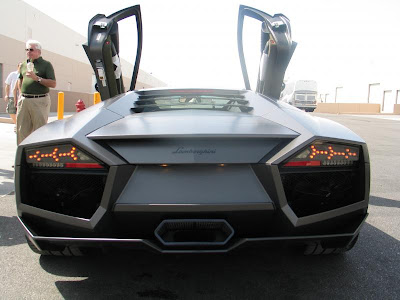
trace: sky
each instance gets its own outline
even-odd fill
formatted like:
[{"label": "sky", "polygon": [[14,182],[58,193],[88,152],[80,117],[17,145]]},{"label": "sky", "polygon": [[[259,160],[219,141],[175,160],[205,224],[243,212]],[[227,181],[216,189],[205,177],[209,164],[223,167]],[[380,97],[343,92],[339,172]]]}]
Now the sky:
[{"label": "sky", "polygon": [[[238,8],[240,4],[251,6],[272,15],[282,13],[290,19],[293,39],[298,45],[286,73],[286,80],[311,79],[318,81],[320,92],[340,86],[351,86],[364,85],[368,82],[384,82],[387,87],[400,89],[400,19],[398,15],[400,11],[400,0],[374,0],[364,1],[354,0],[316,1],[306,0],[300,1],[290,0],[268,1],[206,0],[198,1],[156,0],[136,1],[118,0],[106,1],[102,0],[92,1],[73,0],[65,1],[43,0],[23,0],[27,3],[86,37],[88,21],[98,13],[108,15],[124,8],[137,4],[141,5],[143,24],[143,50],[140,68],[173,86],[189,87],[244,88],[239,61],[236,36]],[[245,52],[252,88],[256,80],[258,63],[260,55],[259,46],[260,27],[257,22],[246,21]],[[134,21],[123,20],[120,25],[121,56],[130,62],[134,62],[136,36],[134,30]]]}]

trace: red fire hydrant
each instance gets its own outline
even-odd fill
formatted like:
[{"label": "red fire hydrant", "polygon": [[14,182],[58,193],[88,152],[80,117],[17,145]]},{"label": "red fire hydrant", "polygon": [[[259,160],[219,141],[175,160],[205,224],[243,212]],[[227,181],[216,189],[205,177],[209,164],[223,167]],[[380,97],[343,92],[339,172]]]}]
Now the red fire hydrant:
[{"label": "red fire hydrant", "polygon": [[85,103],[80,99],[76,102],[75,107],[76,105],[76,112],[79,112],[85,109],[86,107],[85,108]]}]

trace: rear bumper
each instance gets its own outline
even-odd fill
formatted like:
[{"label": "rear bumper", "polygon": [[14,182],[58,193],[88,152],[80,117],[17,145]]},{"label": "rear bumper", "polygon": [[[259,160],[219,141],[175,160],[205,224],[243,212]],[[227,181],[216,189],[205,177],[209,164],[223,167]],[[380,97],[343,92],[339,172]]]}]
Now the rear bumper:
[{"label": "rear bumper", "polygon": [[[44,184],[40,185],[35,198],[31,201],[26,190],[16,189],[17,208],[19,219],[30,241],[39,249],[58,249],[63,246],[94,247],[104,247],[113,246],[152,250],[163,253],[221,253],[228,252],[239,247],[280,242],[299,243],[322,242],[340,247],[344,247],[356,237],[367,216],[369,185],[363,183],[364,177],[360,170],[335,171],[329,178],[336,181],[337,174],[344,178],[352,177],[360,179],[349,183],[355,184],[355,190],[342,200],[339,207],[334,205],[322,206],[310,211],[308,205],[290,206],[293,199],[291,190],[284,190],[294,182],[313,181],[322,176],[319,171],[307,176],[309,170],[297,170],[296,178],[292,178],[291,171],[280,172],[278,166],[259,165],[243,165],[226,166],[222,169],[218,166],[171,166],[167,169],[153,166],[137,167],[129,165],[125,166],[110,167],[108,174],[52,173],[39,173],[21,181],[21,167],[16,167],[16,173],[22,186],[26,187],[39,175],[55,185],[48,189]],[[68,198],[59,199],[55,196],[49,196],[41,191],[56,191],[66,182],[72,183],[65,188],[77,187],[87,189],[93,185],[100,186],[99,182],[104,184],[104,192],[100,194],[90,193],[79,198],[73,197],[71,201],[76,205],[74,210],[66,210],[63,204]],[[194,229],[186,230],[185,226],[167,232],[165,240],[160,239],[156,232],[162,222],[176,222],[178,220],[188,223],[198,220],[206,225],[202,230]],[[216,222],[207,228],[209,220],[227,224],[225,229],[216,229]],[[92,208],[91,213],[80,213],[86,208]],[[82,179],[90,176],[93,180],[85,183]],[[169,176],[161,176],[166,169]],[[223,232],[227,228],[231,228],[233,232]],[[302,213],[301,209],[306,209],[308,213]],[[53,208],[55,202],[60,205]]]},{"label": "rear bumper", "polygon": [[241,247],[254,246],[260,247],[270,245],[274,243],[283,242],[287,244],[305,244],[318,242],[319,243],[331,244],[335,247],[344,247],[353,241],[358,235],[368,215],[366,214],[356,219],[353,218],[353,222],[343,231],[334,233],[310,234],[305,233],[301,234],[255,237],[247,237],[233,238],[227,243],[223,245],[206,245],[193,243],[192,245],[177,245],[170,247],[164,245],[155,239],[141,238],[118,238],[102,236],[93,237],[93,236],[70,237],[62,236],[45,236],[36,234],[34,230],[20,217],[18,217],[27,237],[40,251],[44,245],[46,249],[49,245],[60,246],[95,247],[95,248],[112,247],[119,247],[135,249],[152,250],[161,253],[225,253]]}]

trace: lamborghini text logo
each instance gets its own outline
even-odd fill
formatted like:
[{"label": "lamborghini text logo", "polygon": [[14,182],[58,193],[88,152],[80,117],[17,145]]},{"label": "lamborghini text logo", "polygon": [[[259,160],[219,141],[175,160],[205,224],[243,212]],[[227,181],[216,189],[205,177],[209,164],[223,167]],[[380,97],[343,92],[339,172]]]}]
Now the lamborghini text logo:
[{"label": "lamborghini text logo", "polygon": [[196,154],[200,155],[205,154],[214,154],[216,153],[216,149],[196,149],[181,147],[180,147],[171,153],[174,154]]}]

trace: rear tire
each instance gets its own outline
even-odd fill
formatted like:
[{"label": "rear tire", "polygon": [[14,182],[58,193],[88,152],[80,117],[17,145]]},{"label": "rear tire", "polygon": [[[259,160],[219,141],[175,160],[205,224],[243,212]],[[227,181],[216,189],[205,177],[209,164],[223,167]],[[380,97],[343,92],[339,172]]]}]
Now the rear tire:
[{"label": "rear tire", "polygon": [[334,254],[341,254],[351,250],[355,245],[357,242],[359,235],[357,235],[348,245],[344,247],[340,247],[332,248],[324,247],[321,243],[317,242],[307,245],[306,246],[304,253],[304,255],[313,255]]}]

